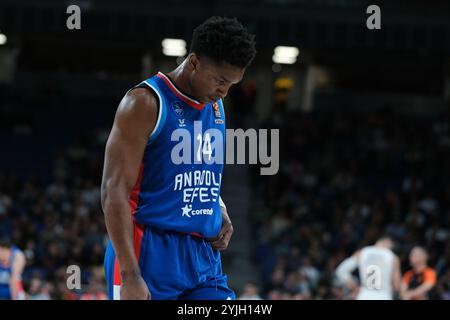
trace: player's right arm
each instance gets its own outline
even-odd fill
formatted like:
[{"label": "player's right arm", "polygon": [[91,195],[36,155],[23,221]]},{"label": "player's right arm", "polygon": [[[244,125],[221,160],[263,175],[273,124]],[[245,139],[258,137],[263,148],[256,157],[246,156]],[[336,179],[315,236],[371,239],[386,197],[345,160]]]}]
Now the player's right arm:
[{"label": "player's right arm", "polygon": [[104,165],[101,190],[102,208],[104,212],[106,227],[117,257],[122,281],[120,294],[122,299],[150,299],[150,292],[141,275],[134,248],[133,233],[134,228],[129,200],[129,196],[137,180],[147,141],[155,125],[157,116],[157,100],[148,90],[139,88],[128,92],[122,100],[116,112],[113,126],[106,145]]}]

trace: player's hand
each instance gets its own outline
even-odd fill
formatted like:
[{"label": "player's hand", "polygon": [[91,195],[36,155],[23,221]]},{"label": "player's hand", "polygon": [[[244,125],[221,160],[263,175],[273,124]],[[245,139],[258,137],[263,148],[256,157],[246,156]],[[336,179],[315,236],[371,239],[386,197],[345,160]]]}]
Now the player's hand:
[{"label": "player's hand", "polygon": [[230,219],[225,209],[221,207],[222,211],[222,225],[221,230],[217,238],[211,240],[212,247],[215,249],[220,250],[224,250],[227,248],[233,233],[233,227]]},{"label": "player's hand", "polygon": [[141,275],[135,274],[132,275],[122,276],[122,284],[120,290],[120,300],[151,300],[151,295],[147,285]]},{"label": "player's hand", "polygon": [[359,293],[361,289],[362,288],[358,286],[352,290],[350,294],[350,299],[352,300],[356,300]]},{"label": "player's hand", "polygon": [[354,282],[356,281],[352,279],[349,279],[346,284],[350,291],[352,291],[359,290],[359,286],[358,283]]},{"label": "player's hand", "polygon": [[350,298],[351,300],[355,300],[358,295],[358,294],[361,289],[361,288],[353,279],[349,279],[347,282],[347,286],[350,292]]}]

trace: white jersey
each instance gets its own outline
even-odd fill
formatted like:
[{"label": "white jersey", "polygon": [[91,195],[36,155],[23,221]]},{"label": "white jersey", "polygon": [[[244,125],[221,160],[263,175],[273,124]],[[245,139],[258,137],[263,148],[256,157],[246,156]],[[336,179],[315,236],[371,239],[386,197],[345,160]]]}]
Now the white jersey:
[{"label": "white jersey", "polygon": [[392,285],[393,279],[393,269],[394,255],[392,251],[386,248],[382,248],[373,246],[369,246],[361,249],[358,263],[361,286],[361,289],[357,296],[357,300],[393,300],[393,290]]}]

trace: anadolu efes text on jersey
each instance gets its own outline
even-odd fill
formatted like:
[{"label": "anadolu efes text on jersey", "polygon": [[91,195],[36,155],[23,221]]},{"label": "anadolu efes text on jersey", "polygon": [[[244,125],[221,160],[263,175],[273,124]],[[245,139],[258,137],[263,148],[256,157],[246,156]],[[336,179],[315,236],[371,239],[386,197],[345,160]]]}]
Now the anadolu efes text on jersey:
[{"label": "anadolu efes text on jersey", "polygon": [[[220,150],[224,150],[225,142],[225,117],[223,105],[221,99],[214,103],[202,104],[181,92],[171,81],[167,76],[160,72],[143,82],[154,94],[158,101],[159,107],[157,122],[154,129],[149,138],[144,155],[138,179],[130,197],[130,203],[136,222],[142,224],[151,226],[164,230],[169,230],[187,233],[198,233],[205,237],[214,237],[219,234],[222,222],[221,210],[219,200],[223,167],[223,161],[198,161],[199,152],[204,159],[218,156],[210,145],[221,144]],[[173,150],[179,147],[181,138],[192,137],[189,141],[190,148],[181,151],[180,157],[184,159],[189,156],[189,161],[176,161],[172,158]],[[215,135],[221,139],[211,138],[207,132],[221,132]],[[179,137],[174,139],[173,132],[182,133]],[[224,157],[222,151],[219,157]],[[201,129],[199,134],[199,122]],[[186,140],[181,141],[186,144]]]}]

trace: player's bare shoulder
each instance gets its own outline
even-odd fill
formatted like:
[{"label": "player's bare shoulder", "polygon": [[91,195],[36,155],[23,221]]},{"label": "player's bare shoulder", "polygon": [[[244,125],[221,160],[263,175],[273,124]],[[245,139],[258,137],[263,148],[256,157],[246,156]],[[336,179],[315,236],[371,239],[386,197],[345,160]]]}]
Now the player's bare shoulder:
[{"label": "player's bare shoulder", "polygon": [[400,266],[400,259],[398,255],[391,251],[393,256],[393,262],[394,266]]},{"label": "player's bare shoulder", "polygon": [[135,89],[128,91],[122,99],[118,107],[115,121],[117,125],[124,129],[141,132],[141,133],[145,132],[147,137],[153,129],[156,123],[158,112],[158,101],[150,91],[143,88],[135,88]]},{"label": "player's bare shoulder", "polygon": [[136,88],[127,92],[120,103],[118,110],[123,113],[128,113],[145,115],[149,116],[153,114],[156,116],[158,109],[158,102],[154,95],[150,91],[143,88]]}]

